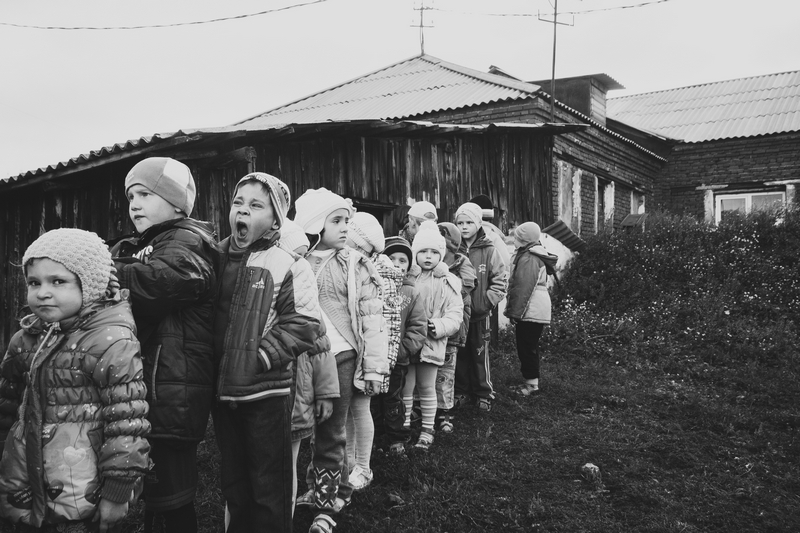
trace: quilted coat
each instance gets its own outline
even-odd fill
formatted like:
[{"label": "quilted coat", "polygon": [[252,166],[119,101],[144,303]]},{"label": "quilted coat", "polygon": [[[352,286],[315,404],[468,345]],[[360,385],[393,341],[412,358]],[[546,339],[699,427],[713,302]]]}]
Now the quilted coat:
[{"label": "quilted coat", "polygon": [[472,245],[468,249],[465,241],[462,241],[459,252],[467,255],[475,271],[477,278],[475,288],[472,292],[472,307],[471,322],[478,322],[486,318],[501,300],[506,297],[508,277],[507,266],[498,250],[486,235],[483,228],[480,228]]},{"label": "quilted coat", "polygon": [[[147,435],[151,426],[146,418],[148,409],[139,345],[129,304],[123,300],[103,300],[84,308],[75,323],[64,332],[57,325],[47,326],[32,314],[21,320],[22,329],[13,336],[0,368],[0,440],[7,438],[0,467],[0,514],[13,522],[20,522],[36,527],[70,521],[79,521],[91,518],[101,497],[116,502],[127,502],[149,466]],[[9,421],[17,417],[16,421],[9,428]]]},{"label": "quilted coat", "polygon": [[536,244],[523,248],[518,248],[512,258],[512,267],[507,304],[505,310],[505,315],[514,320],[549,324],[551,320],[551,299],[546,285],[548,273],[553,273],[558,257],[547,252],[541,244]]},{"label": "quilted coat", "polygon": [[463,305],[461,281],[449,271],[448,267],[444,262],[440,262],[431,271],[422,271],[418,265],[413,265],[409,271],[410,275],[415,278],[416,287],[419,292],[421,301],[429,322],[435,326],[434,333],[429,330],[422,349],[419,354],[419,361],[441,366],[444,362],[447,342],[448,338],[459,330],[463,321]]}]

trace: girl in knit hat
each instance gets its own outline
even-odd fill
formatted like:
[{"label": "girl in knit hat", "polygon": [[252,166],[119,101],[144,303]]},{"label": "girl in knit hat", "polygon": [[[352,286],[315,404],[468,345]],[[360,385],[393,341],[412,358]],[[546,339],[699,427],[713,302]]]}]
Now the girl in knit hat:
[{"label": "girl in knit hat", "polygon": [[190,218],[196,198],[195,183],[189,168],[175,158],[151,157],[138,162],[126,175],[124,185],[129,205],[129,215],[137,233],[111,241],[111,251],[121,287],[130,290],[133,311],[141,341],[149,410],[151,455],[155,465],[144,481],[145,531],[149,533],[161,514],[167,531],[192,532],[198,530],[194,500],[198,482],[197,446],[205,437],[212,402],[215,367],[213,349],[213,299],[216,283],[215,264],[217,260],[215,231],[211,224]]},{"label": "girl in knit hat", "polygon": [[410,275],[414,277],[427,318],[427,335],[423,346],[418,355],[412,355],[403,395],[406,413],[406,426],[410,426],[410,420],[415,386],[418,392],[422,417],[422,429],[414,448],[426,452],[434,441],[434,428],[437,405],[436,386],[437,369],[444,363],[448,337],[457,332],[463,320],[463,302],[461,292],[461,281],[454,275],[450,273],[446,264],[441,261],[446,253],[445,239],[434,222],[426,221],[421,225],[411,248],[416,264],[411,267]]},{"label": "girl in knit hat", "polygon": [[551,301],[547,286],[547,274],[555,274],[555,266],[558,259],[556,255],[548,253],[540,243],[541,232],[539,226],[533,222],[525,222],[514,229],[514,240],[516,249],[512,257],[512,268],[505,314],[515,325],[517,351],[521,366],[521,372],[525,381],[519,392],[527,396],[539,393],[540,359],[538,348],[539,340],[545,325],[551,322]]},{"label": "girl in knit hat", "polygon": [[[370,259],[381,277],[383,286],[383,315],[388,331],[389,344],[387,352],[390,368],[394,367],[400,342],[400,303],[398,292],[405,276],[399,269],[395,268],[390,259],[380,253],[384,251],[385,241],[382,226],[374,216],[365,212],[358,212],[353,215],[348,224],[348,235],[347,244]],[[350,470],[348,483],[355,490],[361,490],[371,483],[373,475],[370,465],[371,454],[374,437],[374,424],[370,409],[371,401],[376,395],[371,396],[358,391],[353,395],[347,420],[347,453]],[[379,393],[388,390],[389,375],[383,377]]]},{"label": "girl in knit hat", "polygon": [[407,223],[401,230],[399,236],[403,237],[411,244],[420,228],[420,226],[426,219],[435,222],[438,220],[437,208],[430,202],[426,201],[417,201],[409,207],[407,215]]},{"label": "girl in knit hat", "polygon": [[336,358],[340,397],[333,402],[333,413],[328,420],[316,426],[312,446],[313,461],[306,478],[311,490],[297,498],[297,505],[315,506],[317,513],[310,529],[310,533],[330,533],[336,524],[333,518],[350,500],[353,489],[350,485],[346,451],[346,420],[353,396],[357,392],[370,396],[379,393],[383,376],[389,375],[388,332],[383,315],[383,282],[372,262],[360,252],[346,245],[353,208],[350,202],[326,189],[309,189],[296,202],[296,222],[304,229],[311,243],[308,259],[316,276],[320,305],[332,352]]},{"label": "girl in knit hat", "polygon": [[0,443],[5,443],[0,464],[0,516],[28,528],[46,532],[67,531],[109,531],[126,516],[129,504],[140,491],[142,477],[149,471],[147,407],[139,344],[127,293],[118,291],[111,255],[103,241],[94,233],[76,229],[59,229],[45,233],[30,245],[22,259],[27,286],[27,302],[33,313],[20,320],[22,329],[13,336],[0,368]]}]

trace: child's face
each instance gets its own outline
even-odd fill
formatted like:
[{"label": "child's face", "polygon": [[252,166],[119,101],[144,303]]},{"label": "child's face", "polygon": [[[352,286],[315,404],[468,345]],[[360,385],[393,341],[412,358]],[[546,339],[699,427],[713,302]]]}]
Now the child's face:
[{"label": "child's face", "polygon": [[267,192],[259,182],[246,182],[238,188],[233,199],[229,215],[232,239],[239,248],[246,248],[258,240],[268,231],[278,229],[278,224],[272,203]]},{"label": "child's face", "polygon": [[437,266],[441,260],[441,254],[438,249],[428,248],[421,250],[417,253],[416,258],[417,264],[425,271],[431,270]]},{"label": "child's face", "polygon": [[405,274],[408,272],[409,266],[409,262],[408,255],[403,252],[395,252],[389,255],[389,256],[394,266],[399,269]]},{"label": "child's face", "polygon": [[149,228],[154,225],[178,218],[184,218],[184,215],[173,205],[141,184],[135,184],[128,189],[127,196],[129,203],[129,215],[138,233],[142,233]]},{"label": "child's face", "polygon": [[345,247],[347,239],[349,217],[349,210],[342,208],[331,213],[326,219],[320,241],[317,247],[318,250],[324,250],[333,249],[338,250]]},{"label": "child's face", "polygon": [[470,218],[465,215],[459,215],[456,220],[456,224],[461,232],[462,239],[467,240],[471,239],[475,236],[478,231],[478,227]]},{"label": "child's face", "polygon": [[60,322],[76,316],[81,308],[83,303],[82,292],[78,277],[62,264],[47,258],[36,259],[26,268],[27,302],[33,312],[46,323]]}]

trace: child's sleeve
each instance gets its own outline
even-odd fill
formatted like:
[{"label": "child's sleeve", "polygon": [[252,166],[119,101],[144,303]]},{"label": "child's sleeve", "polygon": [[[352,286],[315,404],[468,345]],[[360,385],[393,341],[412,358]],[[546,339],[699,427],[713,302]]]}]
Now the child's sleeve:
[{"label": "child's sleeve", "polygon": [[23,365],[19,357],[15,356],[18,352],[15,347],[13,339],[0,366],[0,454],[1,456],[6,438],[11,427],[17,419],[19,406],[21,402],[25,385]]},{"label": "child's sleeve", "polygon": [[429,320],[435,325],[435,338],[439,339],[450,336],[457,332],[463,322],[463,314],[464,310],[461,292],[462,286],[460,281],[454,274],[448,274],[443,283],[445,284],[444,297],[444,312],[440,318],[433,318]]},{"label": "child's sleeve", "polygon": [[390,373],[388,351],[388,328],[385,324],[383,313],[383,281],[372,264],[367,259],[358,262],[361,267],[360,283],[358,298],[358,311],[361,317],[365,348],[362,361],[362,366],[365,381],[378,381]]},{"label": "child's sleeve", "polygon": [[216,286],[213,251],[199,236],[187,230],[177,230],[173,237],[156,243],[147,263],[131,258],[114,258],[120,285],[130,290],[132,303],[136,310],[136,315],[147,315],[156,320],[167,316],[180,309],[210,299]]},{"label": "child's sleeve", "polygon": [[488,284],[486,297],[492,309],[501,301],[505,298],[507,291],[508,277],[507,266],[497,249],[493,245],[490,260],[490,270],[488,274]]},{"label": "child's sleeve", "polygon": [[285,276],[276,298],[275,311],[275,322],[260,341],[260,348],[264,350],[271,360],[283,363],[287,358],[294,359],[302,353],[313,349],[320,336],[319,332],[321,317],[316,279],[307,261],[295,261]]},{"label": "child's sleeve", "polygon": [[401,340],[401,354],[397,359],[407,362],[422,349],[427,333],[427,321],[428,319],[418,292],[415,290],[409,303],[409,308],[406,319],[404,336]]},{"label": "child's sleeve", "polygon": [[113,502],[123,503],[129,501],[136,483],[150,468],[149,451],[150,447],[146,437],[150,430],[150,423],[146,418],[148,411],[139,342],[134,337],[124,336],[111,344],[98,361],[93,372],[93,380],[100,391],[104,424],[103,432],[104,440],[98,459],[98,468],[103,479],[102,497]]}]

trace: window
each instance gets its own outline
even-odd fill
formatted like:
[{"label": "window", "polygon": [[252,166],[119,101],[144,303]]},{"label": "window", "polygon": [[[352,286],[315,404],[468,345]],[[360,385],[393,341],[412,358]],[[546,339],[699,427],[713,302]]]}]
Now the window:
[{"label": "window", "polygon": [[746,193],[718,195],[716,197],[715,221],[718,225],[720,221],[725,219],[726,214],[737,211],[745,213],[749,213],[754,210],[762,210],[785,206],[785,192],[779,191],[773,192]]}]

